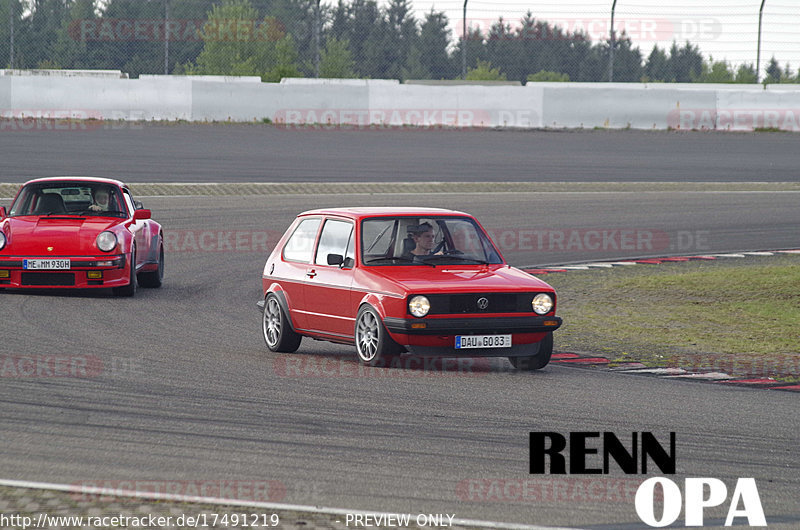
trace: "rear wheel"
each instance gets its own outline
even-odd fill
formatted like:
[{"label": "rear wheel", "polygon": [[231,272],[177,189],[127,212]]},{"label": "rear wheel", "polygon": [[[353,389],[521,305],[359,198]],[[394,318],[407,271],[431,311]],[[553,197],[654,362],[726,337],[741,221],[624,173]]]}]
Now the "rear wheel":
[{"label": "rear wheel", "polygon": [[262,332],[268,348],[274,352],[290,353],[297,350],[302,339],[301,335],[297,334],[291,327],[288,317],[281,306],[276,295],[271,293],[266,297],[262,320]]},{"label": "rear wheel", "polygon": [[115,295],[125,297],[131,297],[135,294],[137,285],[136,264],[136,249],[133,245],[130,256],[130,267],[129,284],[125,286],[112,288]]},{"label": "rear wheel", "polygon": [[162,284],[164,273],[164,255],[163,242],[159,246],[159,258],[157,271],[142,272],[137,275],[138,282],[142,287],[151,288],[159,288]]},{"label": "rear wheel", "polygon": [[377,313],[372,307],[365,305],[358,312],[355,328],[355,338],[357,354],[360,362],[370,366],[389,366],[393,358],[400,354],[400,347],[388,334]]},{"label": "rear wheel", "polygon": [[553,349],[553,337],[552,332],[546,335],[544,339],[538,343],[538,350],[536,354],[532,356],[509,357],[509,360],[514,367],[520,370],[529,371],[541,369],[549,363]]}]

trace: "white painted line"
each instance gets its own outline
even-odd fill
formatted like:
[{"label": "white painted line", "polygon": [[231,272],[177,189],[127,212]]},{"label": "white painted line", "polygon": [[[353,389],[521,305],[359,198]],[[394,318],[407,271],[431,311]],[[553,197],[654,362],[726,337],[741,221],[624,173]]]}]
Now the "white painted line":
[{"label": "white painted line", "polygon": [[768,252],[764,251],[766,252],[744,252],[745,255],[754,256],[772,256],[775,254],[772,252]]},{"label": "white painted line", "polygon": [[686,370],[678,368],[650,368],[648,369],[638,369],[628,370],[627,373],[639,373],[643,374],[666,375],[677,375],[689,373]]},{"label": "white painted line", "polygon": [[589,266],[583,265],[578,265],[574,266],[565,266],[559,267],[559,269],[570,270],[589,270]]},{"label": "white painted line", "polygon": [[741,254],[731,253],[729,254],[715,254],[711,255],[712,257],[725,258],[742,258],[746,257],[745,254]]},{"label": "white painted line", "polygon": [[681,378],[690,379],[713,380],[724,380],[733,379],[733,377],[725,373],[719,372],[709,372],[707,373],[692,373],[680,375],[667,376],[667,378]]},{"label": "white painted line", "polygon": [[597,268],[613,268],[613,264],[607,263],[588,263],[584,265],[588,266],[586,267]]},{"label": "white painted line", "polygon": [[[356,510],[316,506],[261,502],[163,493],[126,490],[119,490],[112,488],[102,488],[40,482],[0,479],[0,486],[14,487],[41,490],[50,490],[87,495],[110,496],[189,503],[236,506],[272,510],[279,510],[336,515],[358,514],[383,516],[396,515],[396,513]],[[573,528],[559,527],[550,527],[534,525],[465,519],[452,519],[453,525],[516,530],[577,530]],[[415,514],[408,514],[413,518]]]},{"label": "white painted line", "polygon": [[777,252],[785,254],[800,254],[800,249],[796,250],[783,250],[777,251]]},{"label": "white painted line", "polygon": [[610,265],[615,266],[630,266],[637,265],[637,263],[633,261],[620,261],[616,262],[609,262]]}]

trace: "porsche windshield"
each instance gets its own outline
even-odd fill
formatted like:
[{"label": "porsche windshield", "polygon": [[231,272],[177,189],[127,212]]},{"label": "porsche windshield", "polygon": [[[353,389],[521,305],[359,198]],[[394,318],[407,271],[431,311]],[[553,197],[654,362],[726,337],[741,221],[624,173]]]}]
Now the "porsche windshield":
[{"label": "porsche windshield", "polygon": [[361,235],[361,254],[362,262],[367,265],[443,265],[452,263],[465,264],[502,264],[503,260],[493,246],[485,233],[471,218],[451,216],[445,217],[423,217],[403,216],[401,217],[383,217],[366,219],[362,222]]},{"label": "porsche windshield", "polygon": [[11,216],[97,216],[126,217],[126,212],[120,191],[117,187],[109,184],[90,182],[49,182],[30,184],[24,187],[12,205],[9,214]]}]

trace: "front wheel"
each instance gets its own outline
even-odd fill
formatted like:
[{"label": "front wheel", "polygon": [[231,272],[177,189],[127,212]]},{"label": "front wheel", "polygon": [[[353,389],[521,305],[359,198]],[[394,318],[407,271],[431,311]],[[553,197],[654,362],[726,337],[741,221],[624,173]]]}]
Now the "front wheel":
[{"label": "front wheel", "polygon": [[130,265],[129,284],[121,287],[112,288],[115,295],[125,297],[133,297],[135,294],[137,286],[136,263],[136,249],[134,245],[131,250],[130,259]]},{"label": "front wheel", "polygon": [[355,328],[355,338],[357,354],[360,362],[370,366],[388,366],[392,358],[400,354],[400,347],[388,334],[382,323],[378,314],[371,306],[363,305],[358,313]]},{"label": "front wheel", "polygon": [[302,337],[292,329],[288,317],[282,308],[275,294],[271,293],[266,297],[262,321],[262,332],[267,346],[272,352],[291,353],[295,351],[299,348]]},{"label": "front wheel", "polygon": [[514,367],[520,370],[527,371],[537,370],[543,368],[549,363],[553,349],[553,337],[552,332],[546,335],[538,344],[538,350],[536,355],[530,356],[509,357],[509,360]]},{"label": "front wheel", "polygon": [[161,287],[164,275],[164,253],[163,244],[159,244],[159,255],[158,266],[155,271],[146,272],[142,272],[137,275],[138,282],[142,287],[151,288],[157,288]]}]

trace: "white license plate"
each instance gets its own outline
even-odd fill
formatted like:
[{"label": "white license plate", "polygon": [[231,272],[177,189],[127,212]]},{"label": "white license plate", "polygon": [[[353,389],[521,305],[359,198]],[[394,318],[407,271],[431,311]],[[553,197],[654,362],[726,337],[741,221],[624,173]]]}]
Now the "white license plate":
[{"label": "white license plate", "polygon": [[503,348],[512,346],[512,337],[511,333],[506,335],[476,335],[456,336],[455,341],[455,349],[493,348]]},{"label": "white license plate", "polygon": [[69,259],[29,259],[27,260],[23,260],[23,268],[27,270],[69,270],[71,266],[71,263]]}]

